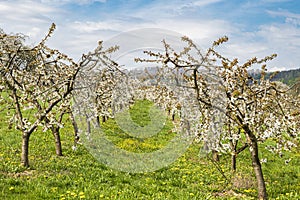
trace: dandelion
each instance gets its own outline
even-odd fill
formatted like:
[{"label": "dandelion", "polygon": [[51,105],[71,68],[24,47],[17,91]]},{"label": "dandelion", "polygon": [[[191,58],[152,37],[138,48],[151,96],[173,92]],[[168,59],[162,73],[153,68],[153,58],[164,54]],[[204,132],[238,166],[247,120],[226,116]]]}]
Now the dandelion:
[{"label": "dandelion", "polygon": [[251,189],[245,189],[244,192],[249,193],[253,192],[253,190]]},{"label": "dandelion", "polygon": [[70,193],[72,197],[73,196],[76,197],[78,195],[76,193],[72,192]]}]

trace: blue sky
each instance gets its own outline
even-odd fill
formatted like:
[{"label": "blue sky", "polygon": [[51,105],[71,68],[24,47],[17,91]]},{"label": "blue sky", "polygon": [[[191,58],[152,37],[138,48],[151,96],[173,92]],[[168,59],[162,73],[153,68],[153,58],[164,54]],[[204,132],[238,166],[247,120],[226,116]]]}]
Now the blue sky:
[{"label": "blue sky", "polygon": [[296,0],[199,0],[195,1],[173,0],[168,1],[160,0],[134,0],[130,1],[118,0],[40,0],[0,0],[0,27],[7,33],[15,33],[22,32],[30,37],[29,43],[36,43],[44,36],[52,22],[57,23],[57,30],[48,43],[51,47],[59,49],[78,60],[81,54],[93,49],[96,45],[98,40],[108,40],[112,37],[125,31],[143,28],[162,28],[174,31],[190,37],[203,49],[208,48],[211,43],[219,37],[227,35],[230,41],[219,50],[229,57],[238,57],[242,62],[254,56],[261,57],[274,53],[278,54],[277,58],[268,65],[269,70],[280,70],[296,68],[300,68],[300,1]]}]

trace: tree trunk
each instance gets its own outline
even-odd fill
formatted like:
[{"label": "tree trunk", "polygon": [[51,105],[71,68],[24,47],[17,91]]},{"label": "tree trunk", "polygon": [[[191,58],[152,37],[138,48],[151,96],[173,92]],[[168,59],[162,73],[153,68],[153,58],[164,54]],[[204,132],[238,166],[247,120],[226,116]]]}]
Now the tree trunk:
[{"label": "tree trunk", "polygon": [[29,142],[30,134],[26,133],[28,132],[23,132],[22,137],[22,144],[21,161],[21,165],[25,167],[29,167],[29,157],[28,159],[29,151]]},{"label": "tree trunk", "polygon": [[237,148],[238,140],[232,141],[234,140],[230,140],[230,144],[232,152],[231,159],[231,169],[234,173],[236,170],[236,163],[238,152],[237,153]]},{"label": "tree trunk", "polygon": [[51,130],[55,140],[55,144],[56,154],[58,156],[63,156],[62,150],[61,141],[59,130],[59,127],[52,126]]},{"label": "tree trunk", "polygon": [[258,198],[263,200],[267,199],[267,195],[265,183],[261,166],[260,161],[258,155],[258,149],[257,142],[255,142],[251,144],[252,149],[250,148],[251,155],[252,159],[252,163],[254,171],[256,176],[258,189]]},{"label": "tree trunk", "polygon": [[77,135],[78,137],[78,127],[74,116],[72,110],[70,113],[70,117],[71,121],[74,131],[75,138]]},{"label": "tree trunk", "polygon": [[236,160],[237,156],[235,152],[234,152],[231,157],[231,168],[234,173],[236,170]]},{"label": "tree trunk", "polygon": [[215,162],[219,162],[219,155],[217,151],[216,150],[212,150],[212,153],[213,159]]},{"label": "tree trunk", "polygon": [[96,125],[99,129],[100,125],[100,117],[98,115],[96,118]]},{"label": "tree trunk", "polygon": [[253,169],[256,177],[258,190],[258,199],[262,200],[266,200],[267,199],[267,195],[265,183],[261,166],[258,153],[258,146],[257,139],[253,133],[252,133],[248,127],[244,127],[244,129],[247,135],[247,140],[248,138],[250,148],[249,148],[251,156]]},{"label": "tree trunk", "polygon": [[103,123],[106,122],[106,116],[102,116],[102,121]]},{"label": "tree trunk", "polygon": [[90,136],[91,130],[91,124],[89,120],[88,121],[88,117],[86,120],[87,124],[87,131]]}]

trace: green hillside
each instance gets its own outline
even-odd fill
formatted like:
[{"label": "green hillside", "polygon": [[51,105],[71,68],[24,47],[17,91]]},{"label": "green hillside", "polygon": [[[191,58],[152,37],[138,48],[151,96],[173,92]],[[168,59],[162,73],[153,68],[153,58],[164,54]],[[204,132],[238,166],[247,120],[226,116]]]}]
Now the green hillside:
[{"label": "green hillside", "polygon": [[[300,80],[300,67],[299,69],[295,69],[283,71],[279,71],[272,79],[272,81],[280,81],[288,85],[296,84],[297,80]],[[256,79],[260,79],[261,75],[260,73],[254,72],[250,72],[251,75]],[[266,75],[267,79],[268,78],[275,72],[268,72]]]}]

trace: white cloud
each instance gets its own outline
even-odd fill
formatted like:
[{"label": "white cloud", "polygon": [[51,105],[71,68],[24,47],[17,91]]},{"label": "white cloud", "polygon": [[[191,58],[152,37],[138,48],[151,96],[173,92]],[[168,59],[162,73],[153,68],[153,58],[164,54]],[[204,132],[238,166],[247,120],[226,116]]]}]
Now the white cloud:
[{"label": "white cloud", "polygon": [[285,10],[277,11],[268,10],[267,13],[273,16],[280,16],[284,17],[293,18],[300,19],[300,14],[293,13]]},{"label": "white cloud", "polygon": [[[199,0],[197,1],[188,2],[184,1],[186,2],[182,4],[177,4],[177,6],[173,7],[172,8],[179,13],[186,12],[186,11],[191,9],[193,10],[213,4],[223,1],[224,0]],[[169,9],[169,6],[166,7]],[[165,6],[167,5],[166,3]]]},{"label": "white cloud", "polygon": [[[46,16],[51,13],[55,13],[57,11],[53,8],[36,2],[28,1],[5,1],[0,3],[0,11],[2,15],[1,18],[2,18],[1,22],[5,19],[12,19],[16,20],[16,19],[20,20],[22,19],[26,20],[30,20],[34,19],[37,20],[43,16]],[[27,21],[30,22],[32,21]]]},{"label": "white cloud", "polygon": [[258,35],[264,38],[269,48],[278,53],[278,62],[277,60],[278,65],[285,66],[283,67],[289,68],[294,67],[292,68],[300,67],[299,57],[300,43],[300,28],[290,24],[271,24],[273,25],[268,25],[262,26],[260,32],[259,30]]},{"label": "white cloud", "polygon": [[109,20],[105,21],[75,21],[75,22],[71,24],[71,27],[76,31],[80,33],[93,33],[99,31],[120,31],[124,28],[125,24],[125,23],[119,20]]},{"label": "white cloud", "polygon": [[17,33],[23,33],[29,37],[28,43],[32,44],[37,42],[44,37],[50,27],[51,23],[55,21],[54,16],[58,17],[64,12],[58,8],[39,3],[38,1],[23,1],[19,0],[17,1],[4,1],[0,2],[0,11],[1,15],[0,22],[0,26],[5,32],[10,33],[12,32]]},{"label": "white cloud", "polygon": [[[126,31],[142,28],[154,28],[169,29],[188,36],[192,39],[203,49],[208,48],[214,40],[225,35],[229,36],[229,42],[221,47],[220,51],[231,57],[236,57],[240,58],[241,62],[255,56],[260,58],[273,53],[278,53],[278,58],[273,61],[269,65],[271,69],[300,67],[300,57],[297,56],[300,49],[300,30],[299,26],[300,14],[283,10],[275,11],[267,11],[268,15],[279,17],[284,17],[286,23],[277,23],[275,22],[258,27],[258,30],[249,30],[246,32],[231,21],[215,17],[213,18],[189,15],[190,11],[201,12],[196,9],[201,9],[211,4],[220,2],[222,0],[209,0],[187,2],[178,0],[167,3],[159,1],[137,8],[133,11],[124,9],[106,12],[105,17],[98,16],[95,12],[95,20],[91,18],[84,19],[76,12],[72,13],[71,10],[62,10],[63,6],[59,3],[55,5],[58,0],[20,1],[0,1],[0,26],[6,32],[22,32],[31,37],[30,42],[37,42],[43,38],[52,22],[57,23],[57,29],[54,33],[53,37],[48,41],[49,46],[59,49],[77,59],[84,53],[93,49],[96,45],[98,40],[107,40],[119,33]],[[85,4],[96,2],[97,0],[86,0],[80,2]],[[63,0],[62,3],[71,3],[71,0]],[[103,0],[98,0],[98,2],[106,2]],[[80,3],[76,0],[76,4]]]},{"label": "white cloud", "polygon": [[266,3],[280,3],[294,1],[292,0],[261,0],[261,2]]},{"label": "white cloud", "polygon": [[196,6],[201,7],[216,3],[224,0],[199,0],[201,1],[196,1],[191,4],[194,6]]},{"label": "white cloud", "polygon": [[287,11],[283,10],[279,11],[271,11],[269,10],[266,12],[272,16],[276,16],[283,17],[285,18],[285,22],[291,24],[295,25],[297,25],[295,26],[300,25],[300,14],[294,13]]},{"label": "white cloud", "polygon": [[267,67],[270,71],[290,69],[295,68],[299,68],[300,66],[299,52],[300,48],[300,29],[292,24],[273,23],[260,26],[258,31],[249,33],[245,33],[241,32],[240,34],[230,38],[229,42],[222,47],[221,51],[232,58],[237,57],[242,62],[244,62],[252,57],[262,58],[271,54],[275,53],[279,56],[271,61],[267,63]]},{"label": "white cloud", "polygon": [[54,5],[61,4],[66,4],[71,3],[81,5],[91,4],[97,2],[104,3],[107,1],[105,0],[41,0],[41,3],[52,4],[56,4]]},{"label": "white cloud", "polygon": [[[115,36],[123,32],[147,28],[158,28],[177,32],[180,35],[186,35],[195,41],[203,49],[207,48],[211,45],[213,41],[222,36],[229,35],[238,30],[232,26],[227,22],[223,20],[186,20],[158,19],[150,21],[145,20],[141,23],[135,23],[129,20],[128,21],[112,19],[111,20],[95,21],[76,21],[63,26],[59,26],[50,40],[49,43],[56,48],[61,49],[66,53],[77,59],[84,53],[93,49],[99,40],[103,40],[106,41]],[[162,38],[157,40],[161,43]]]}]

